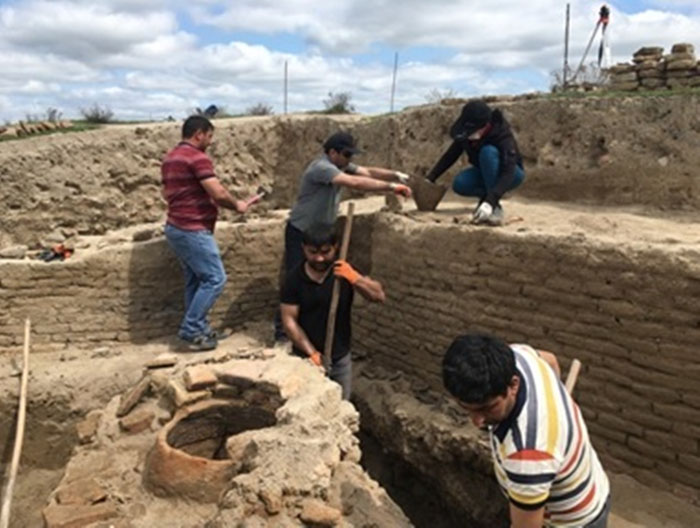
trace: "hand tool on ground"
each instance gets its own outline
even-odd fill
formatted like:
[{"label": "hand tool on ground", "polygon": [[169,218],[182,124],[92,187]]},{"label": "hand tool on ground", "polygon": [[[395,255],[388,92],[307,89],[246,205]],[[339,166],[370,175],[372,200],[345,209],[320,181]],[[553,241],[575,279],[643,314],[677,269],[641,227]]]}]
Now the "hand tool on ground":
[{"label": "hand tool on ground", "polygon": [[[325,370],[330,373],[332,351],[337,311],[340,292],[340,280],[335,278],[327,323],[323,357]],[[354,202],[349,202],[348,207],[339,259],[346,261],[348,250],[351,233],[354,210]]]},{"label": "hand tool on ground", "polygon": [[568,393],[571,395],[575,386],[581,367],[581,363],[578,359],[574,359],[571,364],[565,383],[565,387]]},{"label": "hand tool on ground", "polygon": [[0,512],[0,528],[8,528],[10,516],[13,490],[18,470],[23,443],[26,415],[27,385],[28,387],[30,334],[31,324],[28,317],[25,322],[23,358],[23,365],[16,431],[13,451],[8,482],[6,488]]}]

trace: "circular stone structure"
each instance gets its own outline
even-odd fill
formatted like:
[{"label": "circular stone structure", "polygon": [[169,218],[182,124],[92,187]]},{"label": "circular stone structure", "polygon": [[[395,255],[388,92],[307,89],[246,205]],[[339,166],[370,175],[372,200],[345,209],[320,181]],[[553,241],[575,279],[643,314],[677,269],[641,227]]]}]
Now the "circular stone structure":
[{"label": "circular stone structure", "polygon": [[245,431],[261,429],[274,426],[277,422],[274,413],[261,406],[251,406],[243,402],[218,399],[211,399],[180,409],[157,435],[155,444],[147,459],[143,482],[154,494],[162,496],[179,496],[202,502],[216,502],[232,478],[241,471],[241,462],[230,458],[226,449],[227,439]]}]

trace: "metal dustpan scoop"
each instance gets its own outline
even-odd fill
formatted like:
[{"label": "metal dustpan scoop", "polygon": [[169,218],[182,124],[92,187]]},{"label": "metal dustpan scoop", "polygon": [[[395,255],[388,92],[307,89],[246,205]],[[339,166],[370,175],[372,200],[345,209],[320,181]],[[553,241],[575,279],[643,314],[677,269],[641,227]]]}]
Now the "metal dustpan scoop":
[{"label": "metal dustpan scoop", "polygon": [[412,190],[414,199],[417,205],[418,211],[434,211],[444,196],[447,190],[445,186],[433,183],[424,178],[414,177],[410,183]]}]

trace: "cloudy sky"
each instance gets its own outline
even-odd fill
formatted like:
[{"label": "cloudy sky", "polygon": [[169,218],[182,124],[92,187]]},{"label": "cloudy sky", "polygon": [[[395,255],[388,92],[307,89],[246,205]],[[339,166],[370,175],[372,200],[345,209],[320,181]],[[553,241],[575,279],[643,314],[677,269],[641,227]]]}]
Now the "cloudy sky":
[{"label": "cloudy sky", "polygon": [[[59,108],[68,118],[80,115],[80,109],[96,103],[109,106],[119,119],[162,119],[167,116],[184,117],[190,109],[215,103],[236,114],[259,102],[271,105],[277,114],[283,111],[283,76],[285,60],[289,69],[289,112],[321,109],[328,92],[350,92],[357,111],[376,114],[389,110],[394,52],[400,54],[395,108],[424,103],[430,91],[451,92],[461,97],[482,94],[512,94],[549,89],[552,71],[562,66],[565,0],[330,0],[27,0],[0,0],[0,123],[46,112],[47,107]],[[609,4],[612,12],[610,31],[613,62],[628,60],[641,45],[661,45],[668,49],[675,42],[691,42],[700,47],[700,0],[618,0]],[[578,63],[594,26],[601,1],[572,0],[571,63]]]}]

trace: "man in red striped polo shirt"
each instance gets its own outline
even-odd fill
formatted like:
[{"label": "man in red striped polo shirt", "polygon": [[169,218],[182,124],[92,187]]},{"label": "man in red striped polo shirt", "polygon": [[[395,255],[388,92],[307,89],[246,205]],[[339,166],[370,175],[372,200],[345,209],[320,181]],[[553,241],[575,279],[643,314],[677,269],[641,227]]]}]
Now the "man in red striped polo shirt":
[{"label": "man in red striped polo shirt", "polygon": [[213,235],[219,206],[244,214],[253,202],[235,199],[217,178],[211,160],[205,151],[212,141],[214,130],[212,123],[203,116],[191,116],[184,123],[182,129],[182,141],[165,156],[161,167],[163,196],[168,204],[167,222],[165,228],[166,239],[180,262],[185,278],[185,313],[177,336],[187,343],[189,349],[194,351],[211,350],[217,347],[217,336],[207,321],[207,314],[222,291],[227,279],[218,247]]}]

